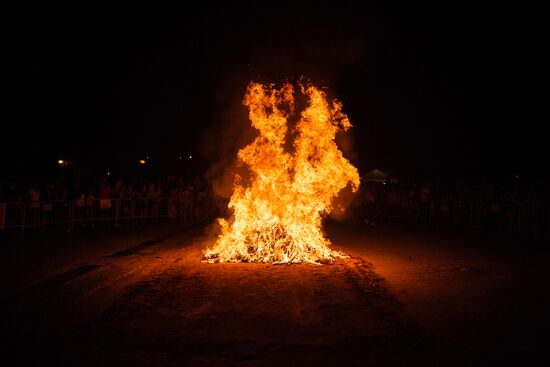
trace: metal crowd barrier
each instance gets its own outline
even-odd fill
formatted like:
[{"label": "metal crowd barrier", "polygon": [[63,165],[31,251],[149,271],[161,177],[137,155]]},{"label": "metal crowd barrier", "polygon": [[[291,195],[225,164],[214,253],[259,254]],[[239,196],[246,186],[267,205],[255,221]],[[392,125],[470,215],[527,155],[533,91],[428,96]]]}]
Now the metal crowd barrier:
[{"label": "metal crowd barrier", "polygon": [[[215,200],[207,196],[198,196],[186,201],[175,197],[119,199],[83,199],[30,202],[16,202],[0,203],[0,230],[18,230],[23,234],[27,231],[35,231],[54,226],[59,226],[70,232],[75,226],[92,227],[100,223],[107,223],[115,226],[137,224],[165,219],[179,219],[185,222],[198,221],[221,215],[226,216],[227,202],[223,200]],[[525,205],[502,207],[495,211],[469,202],[456,208],[450,203],[436,201],[424,206],[420,205],[395,205],[375,204],[364,207],[363,214],[370,221],[395,223],[404,222],[434,226],[448,226],[513,232],[531,236],[550,239],[550,207],[537,205]]]},{"label": "metal crowd barrier", "polygon": [[70,232],[75,226],[92,227],[100,223],[108,223],[115,226],[144,223],[161,219],[180,219],[184,221],[204,220],[216,214],[220,210],[211,199],[203,197],[186,200],[170,197],[161,197],[159,198],[106,199],[83,199],[30,202],[16,202],[0,203],[0,230],[18,230],[23,234],[27,231],[41,230],[47,227],[58,226]]},{"label": "metal crowd barrier", "polygon": [[458,206],[448,201],[433,201],[426,205],[408,204],[395,204],[375,203],[365,206],[363,214],[369,222],[422,224],[437,227],[455,227],[475,229],[485,229],[495,231],[512,232],[535,237],[550,239],[550,207],[541,205],[482,206],[476,203],[463,203]]}]

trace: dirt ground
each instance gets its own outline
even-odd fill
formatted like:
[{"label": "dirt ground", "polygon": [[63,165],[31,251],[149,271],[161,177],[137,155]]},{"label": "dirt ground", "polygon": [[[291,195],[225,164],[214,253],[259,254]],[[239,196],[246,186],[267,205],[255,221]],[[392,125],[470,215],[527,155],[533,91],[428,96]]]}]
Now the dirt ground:
[{"label": "dirt ground", "polygon": [[459,366],[490,365],[513,361],[521,363],[545,357],[545,337],[550,324],[547,315],[549,297],[547,293],[549,256],[547,245],[505,236],[428,231],[415,228],[371,228],[331,224],[326,230],[335,247],[351,256],[330,265],[213,264],[201,263],[201,252],[212,240],[199,228],[186,230],[175,225],[153,227],[145,230],[91,235],[85,233],[52,237],[45,233],[40,241],[25,239],[14,241],[5,247],[1,307],[5,354],[18,365],[41,365],[52,361],[55,365],[134,366],[347,366],[378,365]]}]

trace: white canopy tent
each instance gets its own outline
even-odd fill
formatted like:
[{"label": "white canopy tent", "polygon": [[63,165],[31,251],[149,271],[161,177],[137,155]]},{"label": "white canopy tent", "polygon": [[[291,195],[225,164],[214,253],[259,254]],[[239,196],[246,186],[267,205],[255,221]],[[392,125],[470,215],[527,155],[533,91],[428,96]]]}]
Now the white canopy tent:
[{"label": "white canopy tent", "polygon": [[379,183],[392,182],[394,181],[391,177],[381,171],[377,169],[373,169],[373,170],[364,175],[362,178],[363,181]]}]

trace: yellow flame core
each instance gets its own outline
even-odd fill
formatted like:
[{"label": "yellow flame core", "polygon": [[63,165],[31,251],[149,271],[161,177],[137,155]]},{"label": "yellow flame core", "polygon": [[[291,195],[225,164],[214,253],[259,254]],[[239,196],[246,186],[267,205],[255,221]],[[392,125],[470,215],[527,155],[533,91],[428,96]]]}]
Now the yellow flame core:
[{"label": "yellow flame core", "polygon": [[[325,93],[314,86],[301,86],[299,91],[307,97],[307,105],[289,135],[288,119],[294,112],[295,105],[294,88],[290,83],[279,89],[257,83],[250,83],[243,104],[247,106],[252,126],[259,130],[259,135],[252,143],[240,150],[238,154],[239,162],[249,167],[251,178],[246,186],[241,185],[241,179],[237,175],[229,206],[234,211],[231,220],[218,219],[221,226],[221,232],[215,245],[204,252],[204,260],[210,262],[323,263],[345,255],[329,248],[330,242],[321,231],[322,217],[332,211],[331,202],[343,188],[350,184],[353,191],[357,191],[360,181],[358,171],[343,155],[335,143],[335,134],[341,130],[347,131],[351,125],[346,115],[341,111],[342,105],[338,101],[329,102]],[[294,137],[293,149],[288,149],[287,138]]]}]

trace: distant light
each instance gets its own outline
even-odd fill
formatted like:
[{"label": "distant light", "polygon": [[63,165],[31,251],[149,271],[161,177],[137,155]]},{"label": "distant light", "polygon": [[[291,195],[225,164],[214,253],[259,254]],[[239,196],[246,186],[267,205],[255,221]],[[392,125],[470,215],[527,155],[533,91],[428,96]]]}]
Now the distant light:
[{"label": "distant light", "polygon": [[518,179],[519,179],[519,175],[516,175],[515,178]]},{"label": "distant light", "polygon": [[188,158],[191,159],[192,159],[192,156],[190,154]]},{"label": "distant light", "polygon": [[147,162],[146,161],[142,159],[143,160],[141,160],[138,162],[143,165]]},{"label": "distant light", "polygon": [[181,160],[182,158],[181,154],[178,158]]},{"label": "distant light", "polygon": [[65,163],[64,160],[58,160],[58,164],[63,165]]},{"label": "distant light", "polygon": [[105,173],[108,175],[109,175],[112,173],[110,172]]},{"label": "distant light", "polygon": [[148,157],[147,155],[146,160],[149,160],[149,156]]}]

